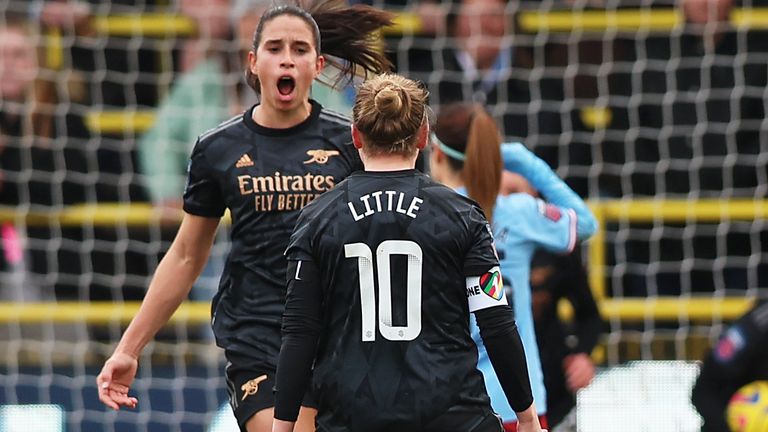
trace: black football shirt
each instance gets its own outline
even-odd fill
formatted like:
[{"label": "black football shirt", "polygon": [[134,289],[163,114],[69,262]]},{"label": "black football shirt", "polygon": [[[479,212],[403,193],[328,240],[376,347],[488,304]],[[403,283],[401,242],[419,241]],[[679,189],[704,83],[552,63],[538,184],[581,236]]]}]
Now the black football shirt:
[{"label": "black football shirt", "polygon": [[[287,253],[289,260],[311,261],[319,271],[317,286],[322,288],[322,329],[313,374],[313,389],[319,402],[318,430],[419,430],[450,408],[458,406],[489,407],[482,377],[477,368],[477,350],[469,332],[470,297],[480,293],[467,285],[468,278],[484,274],[498,265],[488,224],[477,204],[415,170],[392,172],[357,172],[305,208],[294,231]],[[494,299],[488,296],[486,308],[494,305]]]},{"label": "black football shirt", "polygon": [[274,368],[280,347],[280,328],[285,299],[286,261],[284,253],[301,209],[321,194],[329,190],[354,171],[362,169],[360,158],[352,143],[348,118],[323,108],[312,100],[312,113],[304,122],[288,129],[273,129],[260,126],[252,120],[253,108],[199,137],[191,157],[187,183],[184,195],[184,211],[194,215],[219,218],[229,209],[231,216],[231,247],[218,292],[212,304],[213,327],[218,345],[230,352],[254,359],[253,367]]}]

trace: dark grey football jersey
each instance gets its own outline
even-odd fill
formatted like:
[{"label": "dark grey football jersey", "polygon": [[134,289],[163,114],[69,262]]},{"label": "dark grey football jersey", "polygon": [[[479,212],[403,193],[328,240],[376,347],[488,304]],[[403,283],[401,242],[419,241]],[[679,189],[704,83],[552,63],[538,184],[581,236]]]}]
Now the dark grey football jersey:
[{"label": "dark grey football jersey", "polygon": [[288,260],[313,261],[320,272],[318,285],[323,291],[323,329],[314,368],[313,389],[320,404],[319,430],[418,430],[450,408],[457,406],[489,406],[481,374],[477,370],[477,349],[470,336],[467,278],[483,274],[498,265],[488,224],[478,205],[415,170],[392,172],[357,172],[303,209],[287,252]]},{"label": "dark grey football jersey", "polygon": [[271,129],[260,126],[252,120],[252,109],[200,137],[192,153],[184,199],[184,210],[190,214],[207,217],[221,217],[228,208],[231,214],[231,248],[218,293],[212,305],[214,331],[219,345],[229,350],[255,359],[254,367],[275,367],[280,345],[280,328],[285,299],[286,262],[284,252],[301,209],[321,194],[329,190],[354,171],[363,169],[358,153],[352,144],[348,118],[327,110],[312,100],[312,113],[303,123],[288,129]]}]

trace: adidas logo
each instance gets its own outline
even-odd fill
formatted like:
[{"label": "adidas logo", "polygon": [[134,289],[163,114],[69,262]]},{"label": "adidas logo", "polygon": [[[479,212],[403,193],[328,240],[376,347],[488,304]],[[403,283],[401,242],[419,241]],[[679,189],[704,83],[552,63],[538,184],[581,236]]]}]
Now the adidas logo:
[{"label": "adidas logo", "polygon": [[237,162],[235,166],[237,168],[249,167],[254,165],[254,163],[251,159],[248,154],[244,154]]}]

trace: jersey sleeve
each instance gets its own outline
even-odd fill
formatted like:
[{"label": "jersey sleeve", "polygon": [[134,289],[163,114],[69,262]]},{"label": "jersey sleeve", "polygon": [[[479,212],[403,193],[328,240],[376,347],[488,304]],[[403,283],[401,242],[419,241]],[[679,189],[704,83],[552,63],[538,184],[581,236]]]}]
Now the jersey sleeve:
[{"label": "jersey sleeve", "polygon": [[482,212],[479,208],[473,206],[469,214],[470,240],[470,246],[466,255],[464,265],[464,274],[466,278],[466,289],[469,307],[469,311],[473,312],[492,307],[508,304],[504,293],[503,284],[490,226]]},{"label": "jersey sleeve", "polygon": [[576,223],[576,216],[574,211],[544,201],[526,194],[515,194],[516,203],[523,208],[507,217],[516,217],[515,225],[519,225],[519,229],[525,231],[526,237],[531,239],[536,245],[553,252],[568,253],[573,250],[577,242]]},{"label": "jersey sleeve", "polygon": [[214,171],[206,157],[199,139],[192,153],[188,167],[187,182],[184,193],[184,211],[190,214],[206,217],[222,217],[227,206],[226,205],[222,191],[214,175]]},{"label": "jersey sleeve", "polygon": [[309,212],[311,211],[311,205],[306,207],[301,211],[285,252],[285,256],[289,261],[308,260],[313,260],[312,247],[312,238]]}]

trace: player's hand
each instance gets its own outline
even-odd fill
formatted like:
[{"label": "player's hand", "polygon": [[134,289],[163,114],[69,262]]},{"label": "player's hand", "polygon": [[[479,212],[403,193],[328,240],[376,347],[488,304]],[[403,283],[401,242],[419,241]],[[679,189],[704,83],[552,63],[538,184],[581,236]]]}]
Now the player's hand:
[{"label": "player's hand", "polygon": [[563,362],[563,366],[566,378],[567,385],[570,390],[575,393],[580,389],[587,387],[591,382],[595,375],[595,368],[590,357],[584,353],[567,355]]},{"label": "player's hand", "polygon": [[536,408],[533,402],[525,411],[516,412],[517,420],[517,432],[548,432],[544,429],[542,429],[540,423]]},{"label": "player's hand", "polygon": [[547,432],[547,429],[542,429],[538,420],[537,422],[532,422],[524,423],[518,422],[517,427],[517,432]]},{"label": "player's hand", "polygon": [[135,408],[138,402],[137,398],[128,396],[128,392],[137,372],[138,362],[136,358],[124,353],[114,353],[105,363],[97,379],[98,392],[100,401],[109,407],[115,410],[119,410],[121,406]]},{"label": "player's hand", "polygon": [[504,170],[502,174],[499,193],[505,196],[514,193],[526,193],[533,196],[538,196],[537,190],[522,176],[516,173],[510,171]]}]

